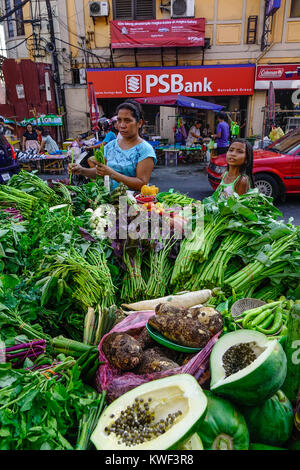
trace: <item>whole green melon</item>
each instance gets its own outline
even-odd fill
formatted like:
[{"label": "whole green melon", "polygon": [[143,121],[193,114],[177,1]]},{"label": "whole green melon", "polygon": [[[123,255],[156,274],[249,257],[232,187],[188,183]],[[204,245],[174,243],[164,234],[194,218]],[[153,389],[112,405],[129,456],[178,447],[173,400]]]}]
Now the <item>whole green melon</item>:
[{"label": "whole green melon", "polygon": [[207,412],[204,420],[198,425],[197,432],[201,439],[205,450],[248,450],[249,446],[249,432],[244,418],[238,409],[231,404],[228,400],[215,396],[210,391],[204,391],[208,402]]},{"label": "whole green melon", "polygon": [[250,438],[252,442],[258,442],[271,445],[280,446],[286,443],[291,436],[293,427],[293,409],[291,403],[282,391],[278,391],[275,395],[260,405],[253,407],[243,407],[241,410],[245,418],[250,434]]}]

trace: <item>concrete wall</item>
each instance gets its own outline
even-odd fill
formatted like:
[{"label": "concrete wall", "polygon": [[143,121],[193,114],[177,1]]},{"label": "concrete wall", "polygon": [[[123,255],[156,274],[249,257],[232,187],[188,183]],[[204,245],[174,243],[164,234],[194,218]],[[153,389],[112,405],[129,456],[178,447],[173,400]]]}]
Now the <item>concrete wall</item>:
[{"label": "concrete wall", "polygon": [[261,135],[262,133],[264,114],[261,109],[265,106],[266,95],[266,91],[256,91],[254,97],[253,96],[254,102],[254,107],[253,118],[252,123],[253,135]]},{"label": "concrete wall", "polygon": [[170,143],[174,143],[174,136],[173,129],[176,124],[176,108],[166,107],[160,107],[160,134],[162,138],[168,139]]},{"label": "concrete wall", "polygon": [[68,118],[68,137],[74,137],[80,133],[87,132],[90,128],[90,121],[87,115],[89,112],[88,100],[86,87],[66,87],[65,90]]}]

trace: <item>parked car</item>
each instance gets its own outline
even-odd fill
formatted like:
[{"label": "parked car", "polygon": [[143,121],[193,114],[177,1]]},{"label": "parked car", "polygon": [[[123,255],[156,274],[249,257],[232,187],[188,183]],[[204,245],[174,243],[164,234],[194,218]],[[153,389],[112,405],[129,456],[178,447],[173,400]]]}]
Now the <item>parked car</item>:
[{"label": "parked car", "polygon": [[20,169],[18,161],[15,153],[13,148],[6,139],[4,135],[0,135],[0,184],[6,184],[11,178],[15,174],[19,173]]},{"label": "parked car", "polygon": [[[254,150],[254,164],[253,169],[255,184],[260,192],[275,199],[286,196],[285,194],[300,194],[300,128],[291,131],[280,139],[270,145],[265,149]],[[226,161],[226,155],[222,155],[211,158],[210,163],[207,169],[209,182],[214,190],[217,188],[220,183],[227,166]]]}]

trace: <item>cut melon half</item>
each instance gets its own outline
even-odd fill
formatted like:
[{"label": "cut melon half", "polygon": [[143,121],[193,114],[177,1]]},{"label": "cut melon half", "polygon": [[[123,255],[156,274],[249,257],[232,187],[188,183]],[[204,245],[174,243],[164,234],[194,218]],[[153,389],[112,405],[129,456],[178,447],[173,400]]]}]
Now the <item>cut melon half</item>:
[{"label": "cut melon half", "polygon": [[[250,406],[258,404],[272,397],[281,387],[285,379],[287,371],[287,360],[283,349],[279,342],[275,339],[269,339],[263,334],[255,331],[247,330],[241,330],[223,335],[215,345],[210,356],[211,380],[210,389],[216,394],[227,397],[238,403]],[[236,370],[236,365],[241,363],[240,370]],[[230,374],[230,367],[234,371]],[[249,350],[246,354],[243,349]]]},{"label": "cut melon half", "polygon": [[[186,374],[180,374],[149,382],[127,392],[109,405],[101,416],[95,430],[90,439],[98,450],[157,450],[178,449],[193,435],[198,425],[205,416],[207,408],[207,399],[199,384],[193,376]],[[167,429],[159,435],[149,435],[149,429],[161,422],[165,423],[169,416],[179,414],[172,424],[167,426],[163,424]],[[146,402],[153,417],[153,421],[149,424],[145,423],[145,412],[135,411],[138,406],[142,407]],[[126,429],[126,437],[122,437]],[[143,436],[143,442],[140,442],[141,436]],[[117,432],[111,430],[115,428]]]}]

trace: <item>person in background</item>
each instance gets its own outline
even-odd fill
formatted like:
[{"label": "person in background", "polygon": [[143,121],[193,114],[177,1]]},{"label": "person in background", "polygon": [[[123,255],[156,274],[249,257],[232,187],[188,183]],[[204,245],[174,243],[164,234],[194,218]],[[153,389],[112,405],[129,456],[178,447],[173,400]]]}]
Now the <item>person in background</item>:
[{"label": "person in background", "polygon": [[0,117],[0,133],[1,135],[5,135],[7,132],[7,130],[11,130],[9,131],[14,132],[14,128],[8,124],[6,124],[4,119],[1,115]]},{"label": "person in background", "polygon": [[209,124],[205,124],[207,125],[203,128],[202,133],[203,138],[209,138],[211,134],[211,132]]},{"label": "person in background", "polygon": [[255,187],[253,173],[253,148],[251,144],[244,139],[236,138],[231,144],[226,155],[227,165],[227,170],[224,175],[220,184],[215,192],[212,196],[214,200],[218,200],[221,198],[226,198],[230,197],[235,193],[242,195],[247,193],[250,189]]},{"label": "person in background", "polygon": [[117,139],[115,127],[112,121],[113,120],[108,120],[103,123],[102,124],[105,134],[104,140],[101,143],[86,147],[84,148],[89,152],[89,156],[88,163],[91,168],[95,167],[95,163],[93,159],[93,151],[94,149],[98,149],[102,147],[107,145],[110,142],[116,139]]},{"label": "person in background", "polygon": [[283,132],[282,128],[275,123],[273,125],[272,123],[272,128],[270,134],[269,133],[269,138],[274,142],[278,140],[282,137],[284,136],[284,132]]},{"label": "person in background", "polygon": [[[94,161],[96,167],[87,169],[79,165],[72,165],[72,170],[73,174],[95,179],[98,176],[104,177],[109,176],[111,180],[111,189],[113,190],[122,182],[131,190],[140,191],[143,185],[148,184],[155,164],[157,160],[153,147],[139,136],[144,120],[141,106],[136,102],[125,102],[117,107],[118,123],[118,129],[121,135],[121,139],[114,139],[105,146],[104,150],[104,154],[107,164],[105,165],[98,162]],[[71,171],[71,164],[67,169]]]},{"label": "person in background", "polygon": [[54,140],[49,134],[45,132],[44,128],[40,126],[41,127],[37,127],[36,131],[39,139],[40,136],[41,140],[40,154],[44,153],[45,150],[48,154],[54,154],[58,152],[59,148],[57,144]]},{"label": "person in background", "polygon": [[71,157],[74,152],[74,155],[79,155],[81,152],[81,148],[83,147],[82,138],[80,134],[79,136],[77,136],[75,140],[68,146],[68,150],[67,155]]},{"label": "person in background", "polygon": [[196,121],[189,131],[189,133],[186,142],[186,146],[189,147],[190,147],[199,140],[201,136],[201,132],[202,122],[198,121]]},{"label": "person in background", "polygon": [[24,152],[29,149],[35,149],[38,153],[40,150],[40,145],[38,141],[38,137],[37,133],[33,127],[30,123],[26,125],[26,130],[23,135],[22,140],[22,151]]},{"label": "person in background", "polygon": [[212,138],[216,140],[217,142],[217,155],[225,154],[227,152],[228,148],[229,141],[230,135],[230,129],[228,124],[226,121],[226,114],[222,112],[217,115],[218,124],[216,130],[216,134],[212,135]]}]

